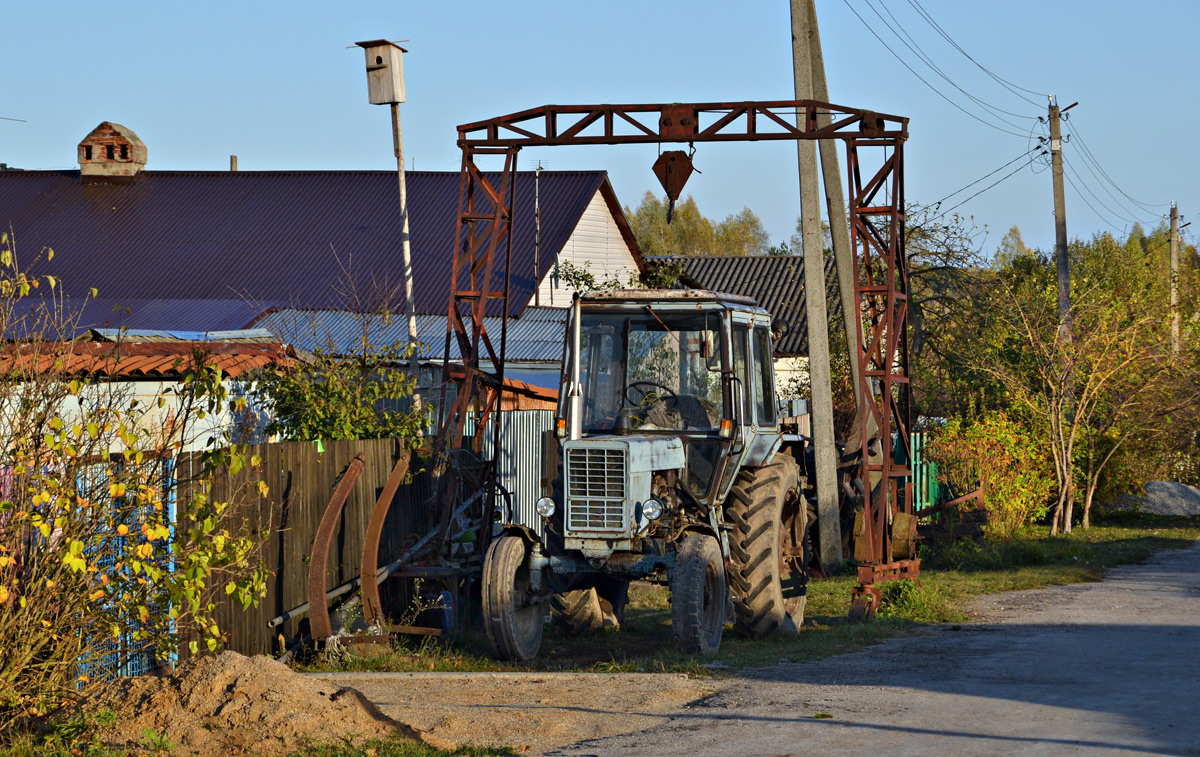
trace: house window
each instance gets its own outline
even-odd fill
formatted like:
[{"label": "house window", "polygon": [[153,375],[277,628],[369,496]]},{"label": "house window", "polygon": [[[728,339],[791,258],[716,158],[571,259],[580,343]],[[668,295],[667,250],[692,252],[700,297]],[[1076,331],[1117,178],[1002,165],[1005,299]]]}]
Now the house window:
[{"label": "house window", "polygon": [[92,160],[92,145],[84,145],[84,159],[89,161]]},{"label": "house window", "polygon": [[120,147],[120,156],[122,160],[128,159],[128,145],[122,144]]},{"label": "house window", "polygon": [[109,144],[106,148],[106,157],[109,161],[114,159],[114,146]]}]

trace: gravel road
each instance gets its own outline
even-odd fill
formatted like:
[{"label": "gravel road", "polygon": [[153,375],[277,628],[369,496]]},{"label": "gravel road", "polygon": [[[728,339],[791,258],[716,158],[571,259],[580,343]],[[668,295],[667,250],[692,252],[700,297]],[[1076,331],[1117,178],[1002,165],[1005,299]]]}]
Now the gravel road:
[{"label": "gravel road", "polygon": [[1147,564],[1116,569],[1104,582],[988,596],[974,606],[980,622],[940,629],[924,637],[893,640],[868,650],[811,664],[782,665],[725,681],[718,692],[693,702],[648,730],[576,743],[551,755],[795,755],[1128,755],[1141,754],[1200,755],[1200,546],[1161,554]]}]

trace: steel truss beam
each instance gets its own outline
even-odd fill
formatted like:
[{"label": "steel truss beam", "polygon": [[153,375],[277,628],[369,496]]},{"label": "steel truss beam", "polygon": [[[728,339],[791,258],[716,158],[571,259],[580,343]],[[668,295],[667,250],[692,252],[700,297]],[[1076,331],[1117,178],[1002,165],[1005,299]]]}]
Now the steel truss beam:
[{"label": "steel truss beam", "polygon": [[[821,139],[840,139],[846,143],[850,181],[851,239],[857,253],[855,266],[860,394],[861,479],[870,489],[864,514],[866,562],[860,569],[858,596],[879,597],[874,581],[918,574],[917,560],[894,560],[892,522],[902,508],[899,485],[909,469],[892,461],[892,433],[897,434],[899,447],[910,454],[911,387],[909,383],[907,332],[908,276],[904,242],[903,144],[907,137],[907,118],[814,101],[786,100],[722,103],[543,106],[458,127],[458,143],[463,152],[459,218],[456,239],[438,440],[443,481],[443,540],[448,532],[456,482],[449,455],[467,444],[463,432],[468,411],[481,414],[472,446],[477,454],[487,419],[498,407],[504,367],[505,327],[501,330],[499,350],[482,324],[487,302],[497,299],[507,317],[516,157],[521,147],[598,144],[648,144]],[[456,338],[467,376],[452,407],[446,408],[450,338]],[[497,183],[477,169],[475,158],[483,155],[504,156],[504,169]],[[886,153],[881,166],[864,181],[860,154],[875,147]],[[491,290],[495,256],[503,244],[504,289]],[[485,527],[480,546],[485,548],[490,532],[491,507],[485,503]],[[489,471],[488,492],[495,492],[495,469]],[[496,373],[481,370],[481,357],[490,361]],[[832,122],[820,127],[817,115],[831,114]],[[495,450],[499,451],[500,427],[495,423]]]},{"label": "steel truss beam", "polygon": [[[460,180],[459,213],[456,228],[449,310],[445,343],[439,422],[435,449],[441,508],[439,549],[445,547],[451,528],[451,513],[457,508],[460,473],[453,451],[468,448],[478,460],[482,455],[482,441],[490,417],[499,408],[504,377],[512,236],[512,223],[518,147],[464,147]],[[450,340],[454,339],[463,359],[464,376],[451,405],[447,401],[450,384]],[[497,180],[484,173],[475,162],[478,156],[503,156],[504,166]],[[486,326],[485,316],[492,302],[498,303],[501,322],[498,347]],[[484,471],[485,504],[492,502],[496,484],[494,460]],[[484,504],[481,522],[481,546],[485,546],[491,529],[492,507]],[[494,289],[495,266],[499,249],[503,248],[503,283],[499,289]],[[476,429],[470,441],[463,439],[467,420],[470,413],[476,413]],[[493,424],[493,458],[500,450],[500,423]],[[490,362],[495,372],[482,371],[481,360]]]},{"label": "steel truss beam", "polygon": [[[881,139],[902,140],[907,137],[907,119],[815,101],[786,100],[763,102],[673,104],[544,106],[458,127],[460,147],[514,147],[563,145],[782,140],[873,137]],[[833,121],[822,128],[817,121],[817,113],[832,114]]]},{"label": "steel truss beam", "polygon": [[[905,241],[903,141],[854,138],[847,141],[847,162],[850,178],[849,209],[856,290],[861,313],[856,321],[860,403],[856,419],[861,458],[860,479],[865,485],[860,583],[854,594],[863,613],[870,614],[879,606],[879,592],[872,585],[879,581],[919,575],[919,562],[915,559],[912,532],[915,526],[913,515],[912,494],[900,495],[912,473],[907,463],[897,463],[894,450],[906,461],[911,460],[911,423],[912,391],[909,373],[907,324],[909,285]],[[862,154],[872,148],[885,154],[881,166],[872,174],[863,174]]]}]

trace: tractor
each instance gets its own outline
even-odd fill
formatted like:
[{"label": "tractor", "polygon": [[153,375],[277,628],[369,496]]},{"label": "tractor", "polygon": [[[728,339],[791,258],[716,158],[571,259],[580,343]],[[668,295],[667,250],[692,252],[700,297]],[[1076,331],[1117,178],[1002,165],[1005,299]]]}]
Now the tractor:
[{"label": "tractor", "polygon": [[670,589],[672,628],[678,650],[709,655],[718,650],[730,607],[735,633],[750,638],[797,631],[803,620],[807,586],[809,503],[805,496],[804,437],[785,426],[779,412],[772,360],[772,341],[784,327],[750,298],[716,292],[686,290],[608,290],[575,296],[570,313],[555,433],[560,463],[549,494],[537,501],[542,533],[515,523],[503,524],[484,557],[481,602],[487,634],[497,656],[526,662],[538,655],[547,609],[557,630],[570,636],[622,621],[630,580],[665,583]]}]

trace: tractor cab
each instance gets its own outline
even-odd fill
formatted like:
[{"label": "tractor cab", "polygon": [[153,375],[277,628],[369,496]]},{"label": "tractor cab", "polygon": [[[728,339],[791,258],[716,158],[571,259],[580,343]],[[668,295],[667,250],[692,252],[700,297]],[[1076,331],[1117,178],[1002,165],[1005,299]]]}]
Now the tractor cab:
[{"label": "tractor cab", "polygon": [[684,496],[703,506],[722,501],[741,461],[756,465],[770,454],[779,439],[772,365],[769,315],[749,298],[700,290],[617,290],[591,293],[576,301],[569,329],[569,349],[560,396],[561,435],[567,437],[564,450],[587,448],[609,437],[643,437],[661,442],[676,439],[685,459],[679,484]]}]

